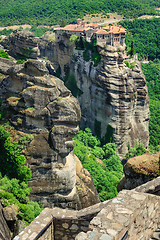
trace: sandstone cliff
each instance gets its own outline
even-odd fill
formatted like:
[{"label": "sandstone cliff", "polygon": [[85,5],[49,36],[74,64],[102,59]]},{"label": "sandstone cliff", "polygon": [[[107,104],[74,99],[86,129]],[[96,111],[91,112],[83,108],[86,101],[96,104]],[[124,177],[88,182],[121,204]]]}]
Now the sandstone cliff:
[{"label": "sandstone cliff", "polygon": [[3,214],[3,208],[0,202],[0,239],[2,240],[6,240],[6,239],[10,240],[11,238],[10,230],[8,226],[5,218]]},{"label": "sandstone cliff", "polygon": [[160,176],[160,152],[156,153],[147,153],[140,156],[137,156],[129,159],[125,165],[124,168],[124,172],[125,176],[123,177],[118,185],[118,189],[119,191],[123,189],[123,188],[128,189],[132,189],[145,183],[159,176]]},{"label": "sandstone cliff", "polygon": [[6,49],[8,49],[10,54],[15,57],[18,55],[16,54],[30,58],[35,58],[39,55],[38,42],[38,38],[36,38],[34,34],[28,30],[16,30],[7,37],[2,40],[1,45]]},{"label": "sandstone cliff", "polygon": [[[135,59],[130,59],[126,58],[125,46],[116,47],[110,46],[98,46],[98,51],[102,60],[99,63],[96,68],[91,56],[89,61],[84,61],[84,50],[76,50],[70,42],[67,36],[63,36],[61,40],[51,44],[43,41],[39,44],[41,50],[49,47],[50,50],[53,54],[48,55],[50,60],[54,63],[55,68],[60,67],[61,71],[61,76],[66,79],[65,77],[68,76],[68,82],[73,77],[79,90],[77,97],[80,103],[82,114],[81,124],[91,128],[93,132],[98,133],[103,138],[107,138],[109,134],[108,123],[113,129],[113,139],[117,146],[119,154],[124,154],[127,150],[127,142],[129,142],[132,147],[135,140],[143,142],[145,147],[147,147],[149,142],[149,133],[148,129],[149,119],[149,100],[145,77],[144,76],[139,61]],[[41,55],[48,52],[40,51]],[[70,85],[74,84],[72,81]]]},{"label": "sandstone cliff", "polygon": [[[33,35],[28,37],[23,47],[32,45],[38,49],[37,56],[42,58],[47,57],[54,65],[55,69],[59,68],[59,74],[63,78],[67,77],[69,82],[72,77],[71,85],[75,85],[79,91],[77,97],[80,103],[82,114],[81,125],[89,127],[103,138],[107,138],[109,134],[108,123],[113,131],[113,139],[117,146],[119,154],[124,154],[127,150],[127,142],[129,142],[132,148],[135,140],[143,142],[145,147],[148,147],[149,137],[148,127],[149,119],[149,100],[145,77],[142,72],[140,64],[136,59],[126,59],[125,46],[116,47],[110,46],[98,46],[98,50],[101,57],[101,61],[96,67],[91,57],[88,61],[84,61],[84,50],[76,50],[73,44],[72,45],[67,35],[63,34],[57,42],[47,40],[43,38],[39,38],[38,41]],[[3,45],[14,52],[21,53],[22,45],[20,39],[26,35],[22,32],[17,32],[8,38],[11,43],[7,45],[7,40],[1,42]],[[14,43],[17,47],[14,49]],[[28,45],[31,40],[32,44]]]},{"label": "sandstone cliff", "polygon": [[[58,206],[64,208],[73,208],[80,209],[82,206],[76,187],[76,159],[73,152],[74,143],[72,139],[78,131],[78,125],[81,117],[80,108],[78,101],[64,85],[64,83],[59,79],[49,74],[49,72],[45,64],[35,60],[29,60],[23,64],[17,65],[12,64],[9,60],[0,59],[0,72],[7,75],[0,84],[0,93],[2,101],[2,107],[8,109],[8,115],[7,117],[11,124],[17,129],[17,133],[20,131],[26,134],[30,133],[34,137],[28,146],[25,152],[28,164],[32,171],[32,178],[29,184],[32,188],[30,199],[37,201],[49,207]],[[100,201],[96,197],[95,202]]]},{"label": "sandstone cliff", "polygon": [[148,127],[149,119],[149,100],[145,77],[142,72],[140,64],[137,60],[127,60],[130,64],[134,68],[128,68],[125,63],[125,46],[115,47],[111,46],[101,47],[99,45],[99,51],[101,58],[101,60],[97,67],[94,67],[94,63],[92,61],[86,62],[83,58],[83,54],[79,51],[75,51],[71,66],[71,70],[75,77],[78,88],[83,92],[78,98],[81,106],[82,114],[82,121],[88,126],[90,126],[96,133],[97,129],[96,122],[97,124],[102,138],[108,135],[107,127],[108,123],[113,129],[113,139],[117,146],[118,152],[123,155],[127,150],[127,142],[133,145],[135,140],[143,142],[145,147],[148,147],[149,137]]}]

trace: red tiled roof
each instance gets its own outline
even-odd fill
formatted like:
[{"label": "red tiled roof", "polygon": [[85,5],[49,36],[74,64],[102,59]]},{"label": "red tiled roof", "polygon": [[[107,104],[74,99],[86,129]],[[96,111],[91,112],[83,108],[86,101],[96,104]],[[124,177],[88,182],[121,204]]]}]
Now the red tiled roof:
[{"label": "red tiled roof", "polygon": [[99,27],[101,26],[95,23],[90,23],[88,24],[86,25],[88,26],[95,27]]},{"label": "red tiled roof", "polygon": [[101,35],[101,34],[104,35],[108,35],[110,33],[108,32],[107,31],[103,29],[98,29],[100,30],[96,31],[96,34]]},{"label": "red tiled roof", "polygon": [[106,29],[104,30],[108,31],[108,33],[112,33],[117,34],[122,33],[126,33],[126,29],[121,27],[122,26],[117,26],[111,25],[113,26],[107,26],[102,29]]}]

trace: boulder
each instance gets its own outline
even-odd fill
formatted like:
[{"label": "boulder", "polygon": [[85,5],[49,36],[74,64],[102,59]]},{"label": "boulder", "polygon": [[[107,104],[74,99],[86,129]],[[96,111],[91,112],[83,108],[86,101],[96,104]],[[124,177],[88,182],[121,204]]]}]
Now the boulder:
[{"label": "boulder", "polygon": [[124,168],[124,177],[123,177],[118,185],[118,189],[119,191],[123,189],[124,188],[129,190],[134,188],[147,182],[159,176],[160,176],[160,152],[156,153],[147,153],[140,156],[137,156],[129,159],[125,165]]},{"label": "boulder", "polygon": [[2,40],[1,45],[6,49],[8,49],[10,54],[15,57],[19,54],[19,55],[24,56],[28,58],[37,58],[37,57],[39,54],[39,50],[37,46],[38,40],[33,33],[28,30],[24,29],[25,30],[16,30],[7,37]]}]

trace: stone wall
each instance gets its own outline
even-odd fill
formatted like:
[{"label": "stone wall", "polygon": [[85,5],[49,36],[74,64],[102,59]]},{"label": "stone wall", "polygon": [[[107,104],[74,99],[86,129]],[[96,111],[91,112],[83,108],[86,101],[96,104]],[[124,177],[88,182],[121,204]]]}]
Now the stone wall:
[{"label": "stone wall", "polygon": [[[88,231],[90,222],[97,214],[99,212],[105,207],[108,205],[109,201],[104,201],[106,202],[96,204],[90,207],[78,211],[56,208],[51,209],[49,208],[45,208],[40,214],[37,218],[35,218],[33,222],[27,227],[17,236],[13,239],[16,240],[27,240],[25,239],[33,240],[37,239],[54,240],[52,239],[61,240],[70,240],[75,239],[76,235],[81,232],[86,232]],[[42,235],[40,235],[40,232],[42,232]]]},{"label": "stone wall", "polygon": [[[38,239],[55,240],[70,240],[74,239],[79,240],[85,240],[89,239],[98,240],[118,240],[123,239],[134,240],[136,239],[141,240],[148,240],[157,227],[159,222],[160,212],[160,197],[152,194],[145,193],[145,191],[150,191],[155,192],[159,185],[160,178],[157,178],[141,187],[142,192],[137,192],[141,190],[139,188],[132,190],[124,190],[120,192],[116,198],[92,206],[79,211],[67,210],[56,208],[52,209],[46,208],[41,213],[24,231],[14,238],[14,240]],[[40,238],[35,238],[40,232],[43,234]]]},{"label": "stone wall", "polygon": [[139,192],[149,193],[160,196],[160,177],[157,177],[157,178],[144,184],[139,186],[133,189],[136,191]]},{"label": "stone wall", "polygon": [[144,193],[140,193],[133,191],[124,190],[118,194],[117,198],[113,199],[106,208],[103,209],[90,223],[89,228],[93,230],[86,233],[81,233],[77,235],[76,240],[81,240],[81,239],[85,240],[89,239],[98,240],[118,240],[122,239],[135,240],[135,239],[142,240],[148,240],[149,238],[157,227],[159,222],[159,218],[160,210],[159,211],[160,203],[160,198],[156,196],[149,194]]}]

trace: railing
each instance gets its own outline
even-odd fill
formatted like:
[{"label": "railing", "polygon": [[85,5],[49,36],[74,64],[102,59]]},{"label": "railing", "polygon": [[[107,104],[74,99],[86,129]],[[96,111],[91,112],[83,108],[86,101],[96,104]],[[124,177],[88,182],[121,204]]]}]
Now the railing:
[{"label": "railing", "polygon": [[[86,221],[86,219],[84,219],[80,218],[82,219],[75,218],[77,219],[71,218],[57,218],[52,216],[52,219],[50,221],[40,232],[34,239],[34,240],[38,240],[51,225],[51,240],[55,240],[55,230],[54,232],[55,226],[55,222],[53,221],[57,220],[61,220],[72,221]],[[90,221],[92,219],[91,217]]]}]

